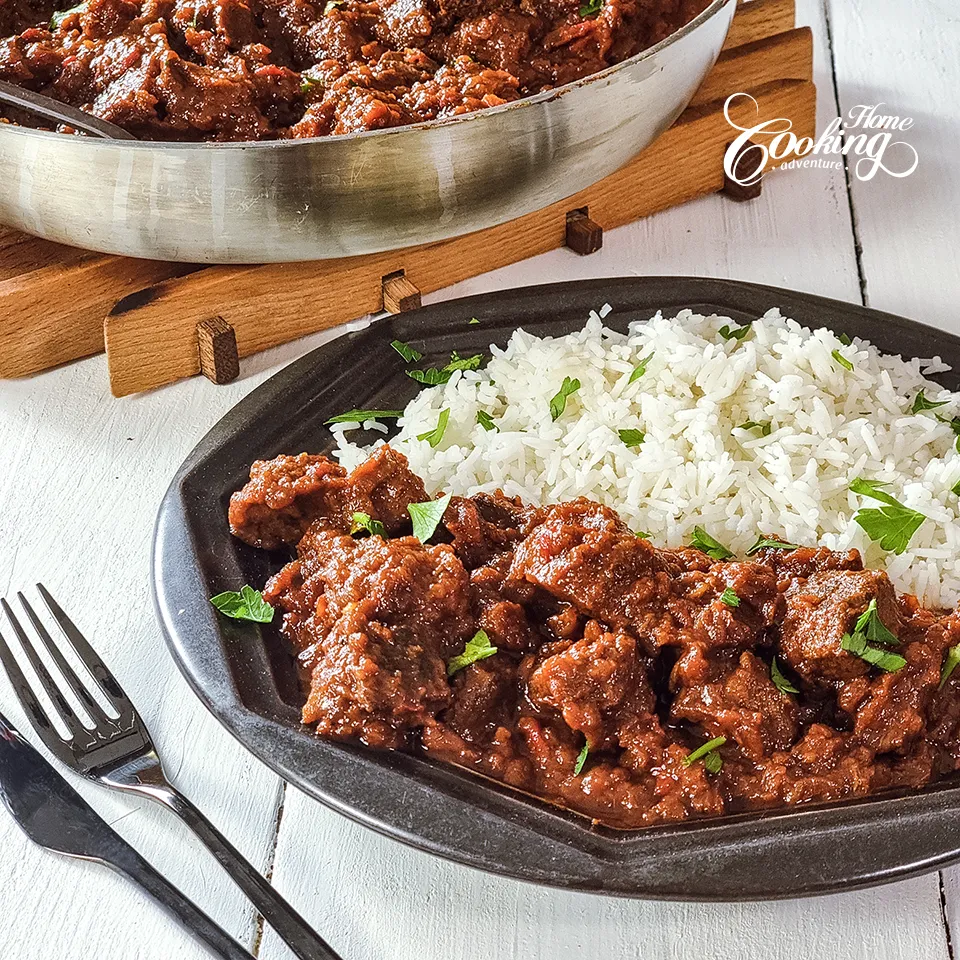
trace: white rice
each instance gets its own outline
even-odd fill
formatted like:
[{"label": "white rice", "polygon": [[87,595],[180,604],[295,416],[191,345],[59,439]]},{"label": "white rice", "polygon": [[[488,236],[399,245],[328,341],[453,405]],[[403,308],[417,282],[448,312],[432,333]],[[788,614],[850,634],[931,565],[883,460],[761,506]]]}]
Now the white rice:
[{"label": "white rice", "polygon": [[[935,412],[949,419],[960,414],[960,397],[923,376],[950,369],[939,360],[901,360],[857,339],[847,347],[829,329],[810,330],[772,310],[756,321],[744,341],[726,340],[717,332],[730,318],[682,313],[632,324],[627,337],[602,326],[607,306],[578,332],[560,338],[535,337],[518,328],[504,351],[494,347],[484,370],[455,372],[447,385],[424,389],[407,406],[392,445],[404,452],[429,489],[465,495],[498,489],[536,505],[585,496],[615,508],[633,529],[647,532],[658,546],[689,544],[695,524],[742,556],[762,532],[803,544],[860,549],[868,566],[885,568],[900,590],[918,594],[927,604],[953,608],[960,597],[960,498],[950,490],[960,478],[960,459],[953,430],[929,412],[909,412],[920,388],[931,401],[950,401]],[[882,506],[848,491],[856,477],[888,483],[887,492],[927,517],[901,556],[883,551],[853,520],[858,508]],[[370,451],[349,441],[350,425],[338,425],[337,458],[349,468],[363,460]],[[551,421],[549,403],[566,376],[582,381],[559,420]],[[442,409],[449,409],[449,422],[437,448],[415,438],[436,427]],[[628,449],[617,434],[624,428],[644,431],[642,445]],[[771,422],[770,435],[736,428],[746,421]],[[489,432],[476,422],[478,410],[490,414],[500,430]],[[627,382],[639,359],[653,353],[643,377]],[[850,372],[831,355],[836,349],[854,365]]]}]

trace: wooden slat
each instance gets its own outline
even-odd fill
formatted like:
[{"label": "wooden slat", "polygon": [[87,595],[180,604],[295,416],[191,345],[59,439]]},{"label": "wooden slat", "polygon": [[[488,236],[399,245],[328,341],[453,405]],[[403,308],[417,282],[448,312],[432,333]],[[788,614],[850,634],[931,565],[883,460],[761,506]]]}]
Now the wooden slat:
[{"label": "wooden slat", "polygon": [[103,350],[103,318],[118,299],[143,286],[192,269],[189,265],[147,261],[87,254],[77,262],[64,266],[58,263],[0,281],[0,341],[4,346],[0,353],[0,377],[23,376]]},{"label": "wooden slat", "polygon": [[[687,110],[678,123],[625,168],[569,199],[500,226],[436,244],[374,255],[301,264],[275,264],[252,267],[215,267],[189,278],[166,280],[144,295],[138,293],[119,303],[104,325],[112,390],[117,397],[152,388],[199,372],[195,326],[216,309],[234,327],[241,357],[380,309],[382,276],[401,270],[425,294],[473,276],[564,245],[568,210],[589,206],[590,216],[606,230],[719,189],[723,182],[722,157],[732,132],[721,112],[706,106]],[[798,137],[815,135],[815,88],[811,81],[788,80],[770,83],[753,91],[764,117],[790,116]],[[753,107],[733,111],[742,121],[755,120]]]},{"label": "wooden slat", "polygon": [[725,50],[765,37],[772,36],[792,29],[796,22],[796,0],[741,0],[724,45]]},{"label": "wooden slat", "polygon": [[813,64],[813,36],[809,26],[790,30],[777,36],[763,38],[737,47],[722,53],[716,65],[691,100],[692,106],[725,99],[733,93],[749,90],[775,80],[812,80]]}]

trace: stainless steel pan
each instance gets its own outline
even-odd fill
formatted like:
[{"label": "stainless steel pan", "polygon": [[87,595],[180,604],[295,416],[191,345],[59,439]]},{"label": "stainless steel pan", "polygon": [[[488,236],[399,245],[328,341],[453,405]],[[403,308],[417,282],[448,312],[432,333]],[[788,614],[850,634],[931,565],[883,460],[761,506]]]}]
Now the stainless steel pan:
[{"label": "stainless steel pan", "polygon": [[120,255],[192,262],[247,263],[321,259],[374,252],[436,241],[502,223],[567,197],[617,170],[675,121],[714,64],[735,12],[736,0],[714,0],[699,17],[660,44],[604,72],[524,100],[450,120],[350,135],[287,141],[215,144],[108,141],[0,125],[0,222],[55,241]]}]

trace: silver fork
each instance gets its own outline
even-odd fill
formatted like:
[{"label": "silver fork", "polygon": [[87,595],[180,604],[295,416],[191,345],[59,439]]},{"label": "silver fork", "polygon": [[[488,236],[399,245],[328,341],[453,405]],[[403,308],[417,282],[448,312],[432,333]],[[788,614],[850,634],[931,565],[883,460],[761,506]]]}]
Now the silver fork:
[{"label": "silver fork", "polygon": [[[50,699],[69,738],[62,737],[15,659],[11,648],[0,632],[0,660],[20,701],[43,743],[59,760],[84,777],[104,785],[148,797],[176,813],[212,853],[271,926],[300,960],[342,960],[329,946],[190,801],[169,782],[147,729],[128,697],[91,646],[41,583],[36,588],[58,628],[117,716],[111,718],[97,700],[88,683],[79,678],[22,592],[16,595],[33,629],[33,642],[4,598],[0,604],[43,690]],[[44,649],[62,677],[62,682],[82,706],[93,727],[86,726],[69,702],[60,682],[54,679],[38,654],[37,646]]]}]

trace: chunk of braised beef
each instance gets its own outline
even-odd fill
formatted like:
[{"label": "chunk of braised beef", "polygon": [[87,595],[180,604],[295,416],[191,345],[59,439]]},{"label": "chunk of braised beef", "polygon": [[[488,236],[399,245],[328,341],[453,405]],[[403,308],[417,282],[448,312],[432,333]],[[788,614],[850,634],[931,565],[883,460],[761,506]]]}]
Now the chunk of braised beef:
[{"label": "chunk of braised beef", "polygon": [[844,634],[852,634],[858,619],[867,609],[871,601],[876,601],[878,615],[884,626],[896,636],[900,629],[900,618],[894,590],[886,574],[880,571],[860,571],[841,570],[812,573],[808,578],[792,580],[784,595],[786,609],[780,628],[779,654],[804,679],[810,682],[848,680],[866,674],[871,667],[866,661],[841,647]]},{"label": "chunk of braised beef", "polygon": [[410,471],[406,457],[388,446],[382,446],[349,474],[340,466],[320,455],[281,456],[269,461],[256,461],[251,468],[250,481],[231,497],[229,513],[231,532],[249,544],[267,549],[295,544],[315,520],[337,530],[350,532],[354,512],[366,513],[383,524],[388,534],[394,535],[409,528],[408,504],[427,501],[428,497],[422,481]]}]

